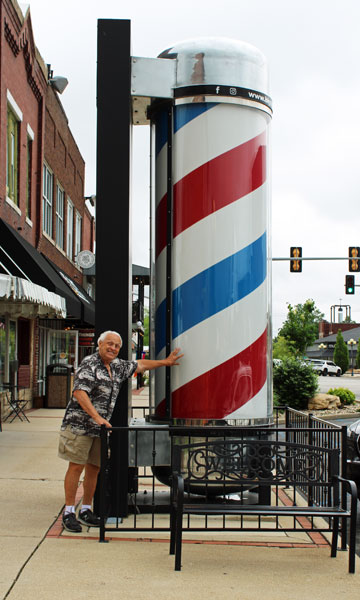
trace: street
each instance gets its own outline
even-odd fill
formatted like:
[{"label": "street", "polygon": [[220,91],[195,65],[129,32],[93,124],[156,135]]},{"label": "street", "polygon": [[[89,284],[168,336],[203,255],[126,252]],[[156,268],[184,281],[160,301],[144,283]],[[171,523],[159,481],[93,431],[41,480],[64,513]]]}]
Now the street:
[{"label": "street", "polygon": [[319,391],[322,393],[327,393],[330,388],[342,387],[350,390],[355,393],[356,399],[360,400],[360,377],[357,375],[352,376],[347,374],[340,377],[328,376],[322,376],[322,375],[318,377],[319,383]]}]

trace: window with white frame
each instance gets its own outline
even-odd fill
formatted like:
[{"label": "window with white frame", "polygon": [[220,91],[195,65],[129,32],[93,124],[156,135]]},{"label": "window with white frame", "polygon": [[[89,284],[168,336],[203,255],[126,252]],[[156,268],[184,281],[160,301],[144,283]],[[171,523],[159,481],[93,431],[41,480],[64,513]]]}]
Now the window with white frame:
[{"label": "window with white frame", "polygon": [[19,205],[18,174],[19,146],[19,121],[15,113],[12,111],[10,106],[8,104],[7,117],[7,160],[6,185],[7,197],[18,206]]},{"label": "window with white frame", "polygon": [[6,151],[6,196],[8,200],[18,207],[19,207],[19,171],[20,149],[20,125],[23,119],[23,113],[8,89],[7,90],[7,128]]},{"label": "window with white frame", "polygon": [[76,211],[76,217],[75,238],[75,257],[79,254],[81,250],[82,238],[82,218],[80,214]]},{"label": "window with white frame", "polygon": [[64,213],[65,193],[59,184],[57,184],[56,195],[56,220],[55,218],[56,224],[56,243],[62,250],[64,247]]},{"label": "window with white frame", "polygon": [[74,259],[73,258],[73,229],[74,211],[74,207],[69,197],[67,200],[67,220],[66,253],[70,260]]},{"label": "window with white frame", "polygon": [[31,221],[32,211],[31,203],[32,199],[32,181],[33,159],[33,147],[34,133],[32,129],[28,123],[27,128],[27,169],[26,192],[26,217]]},{"label": "window with white frame", "polygon": [[27,169],[26,192],[26,217],[31,220],[31,200],[32,196],[31,192],[32,188],[32,163],[33,145],[33,141],[29,135],[27,138]]},{"label": "window with white frame", "polygon": [[53,228],[52,222],[53,212],[53,174],[47,165],[44,162],[43,169],[43,231],[52,238]]}]

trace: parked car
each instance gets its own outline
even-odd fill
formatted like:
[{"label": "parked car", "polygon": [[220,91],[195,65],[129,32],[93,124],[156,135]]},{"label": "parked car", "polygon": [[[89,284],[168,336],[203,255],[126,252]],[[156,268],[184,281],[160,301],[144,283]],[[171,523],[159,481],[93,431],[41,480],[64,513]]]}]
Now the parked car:
[{"label": "parked car", "polygon": [[321,375],[325,376],[330,375],[330,376],[334,375],[340,377],[342,373],[341,368],[333,362],[325,360],[317,359],[310,359],[306,362],[310,363],[314,371]]},{"label": "parked car", "polygon": [[347,427],[347,477],[355,481],[358,486],[360,486],[360,420],[357,420]]}]

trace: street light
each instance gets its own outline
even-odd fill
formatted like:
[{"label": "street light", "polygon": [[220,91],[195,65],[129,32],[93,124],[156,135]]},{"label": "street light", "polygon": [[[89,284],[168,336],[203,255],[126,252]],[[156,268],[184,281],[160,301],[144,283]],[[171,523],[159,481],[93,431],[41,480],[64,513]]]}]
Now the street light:
[{"label": "street light", "polygon": [[[327,345],[323,343],[320,343],[319,346],[319,350],[323,351],[324,350],[327,348]],[[323,356],[323,352],[321,352],[321,356]]]},{"label": "street light", "polygon": [[84,198],[85,200],[89,200],[90,204],[94,207],[96,206],[96,195],[92,195],[90,196],[85,196]]},{"label": "street light", "polygon": [[353,339],[352,338],[347,342],[349,346],[350,345],[351,350],[350,355],[351,361],[352,371],[351,375],[353,376],[354,367],[353,360],[353,350],[354,344],[355,346],[357,342]]}]

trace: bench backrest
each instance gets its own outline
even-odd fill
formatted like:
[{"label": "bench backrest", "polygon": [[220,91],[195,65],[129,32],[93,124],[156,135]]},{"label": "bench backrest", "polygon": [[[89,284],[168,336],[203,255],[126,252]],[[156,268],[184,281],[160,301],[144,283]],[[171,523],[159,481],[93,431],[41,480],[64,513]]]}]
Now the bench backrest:
[{"label": "bench backrest", "polygon": [[333,475],[338,475],[340,468],[340,449],[330,449],[311,445],[294,443],[285,441],[233,439],[218,439],[214,440],[173,446],[173,470],[183,476],[185,483],[195,483],[210,486],[245,484],[271,483],[281,485],[322,486],[331,484]]}]

